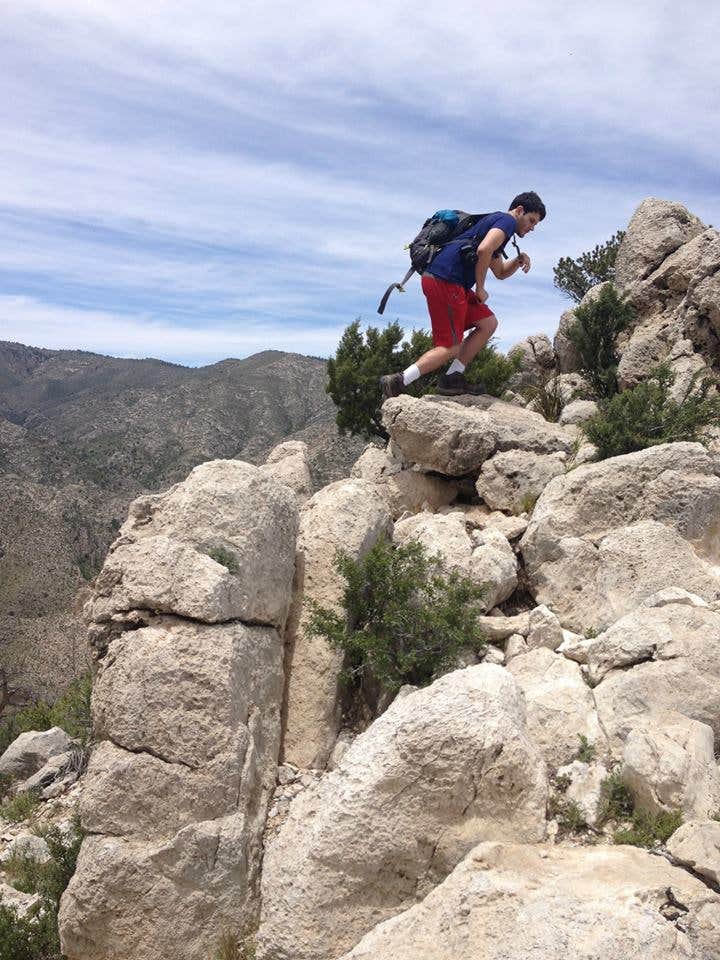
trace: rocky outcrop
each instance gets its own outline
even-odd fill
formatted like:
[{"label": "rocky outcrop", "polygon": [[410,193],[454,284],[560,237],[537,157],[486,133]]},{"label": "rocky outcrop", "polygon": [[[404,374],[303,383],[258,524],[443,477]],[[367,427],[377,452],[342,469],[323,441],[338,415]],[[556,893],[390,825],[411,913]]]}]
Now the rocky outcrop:
[{"label": "rocky outcrop", "polygon": [[20,734],[8,747],[0,758],[0,774],[15,779],[26,779],[40,771],[52,757],[64,754],[72,747],[72,741],[65,731],[56,726],[44,731],[30,731]]},{"label": "rocky outcrop", "polygon": [[[100,595],[89,605],[107,635],[93,694],[93,721],[99,744],[91,758],[80,806],[83,824],[90,834],[81,848],[78,867],[61,903],[60,926],[64,953],[70,960],[153,960],[170,954],[178,960],[206,960],[223,931],[239,931],[253,922],[257,909],[261,843],[280,747],[280,715],[283,688],[283,643],[279,633],[290,603],[298,516],[293,490],[242,462],[214,461],[195,469],[184,483],[160,496],[137,501],[99,580]],[[174,584],[167,565],[181,548],[197,578],[195,618],[179,616],[185,593]],[[207,601],[217,580],[209,563],[219,567],[231,601],[218,611]],[[139,566],[140,548],[154,547],[161,539],[169,548],[156,554],[159,576],[154,584],[150,567]],[[221,563],[202,554],[209,549],[223,551]],[[229,622],[210,624],[212,610]],[[140,610],[131,607],[137,603],[161,602]],[[175,584],[185,584],[185,568]],[[170,608],[163,617],[156,610]]]},{"label": "rocky outcrop", "polygon": [[479,470],[483,463],[495,453],[514,449],[548,455],[558,451],[572,452],[573,438],[556,424],[548,423],[541,415],[488,396],[456,398],[429,397],[418,399],[405,395],[384,402],[383,421],[395,447],[406,461],[418,464],[423,470],[436,471],[449,476],[462,476]]},{"label": "rocky outcrop", "polygon": [[375,483],[380,494],[386,499],[393,519],[397,519],[407,512],[416,513],[426,510],[434,512],[454,501],[458,493],[458,486],[448,479],[429,475],[419,470],[405,467],[402,462],[391,454],[389,449],[383,450],[374,445],[369,445],[352,468],[351,477],[367,480]]},{"label": "rocky outcrop", "polygon": [[567,455],[563,452],[547,455],[540,455],[530,452],[514,450],[498,453],[483,463],[476,485],[477,493],[491,509],[517,513],[531,509],[544,488],[555,477],[565,473]]},{"label": "rocky outcrop", "polygon": [[546,785],[543,761],[526,733],[523,700],[511,676],[499,666],[480,665],[446,675],[429,687],[398,699],[346,752],[337,769],[296,800],[278,837],[267,848],[264,862],[262,919],[258,936],[261,958],[272,960],[333,960],[383,919],[404,910],[445,878],[473,845],[483,839],[511,838],[538,841],[544,833]]},{"label": "rocky outcrop", "polygon": [[[556,848],[484,843],[473,850],[447,880],[421,903],[378,926],[340,960],[504,960],[535,956],[544,960],[601,957],[605,960],[708,960],[720,951],[720,897],[686,872],[640,850],[627,847]],[[671,910],[675,899],[683,905],[682,910]],[[679,914],[683,924],[672,922]]]},{"label": "rocky outcrop", "polygon": [[558,614],[564,626],[577,631],[608,626],[648,596],[666,586],[681,586],[709,601],[720,597],[720,578],[715,569],[720,560],[720,477],[716,476],[717,464],[700,444],[680,443],[658,446],[595,464],[587,464],[551,481],[543,491],[520,545],[534,595]]},{"label": "rocky outcrop", "polygon": [[298,553],[298,573],[295,585],[295,601],[287,632],[285,715],[282,753],[285,760],[295,766],[324,768],[333,748],[340,724],[341,694],[339,680],[343,659],[342,652],[330,648],[325,638],[314,636],[308,628],[309,609],[306,601],[311,600],[334,609],[340,609],[345,581],[334,565],[338,550],[357,560],[366,554],[384,534],[389,536],[392,526],[387,502],[371,481],[351,479],[331,484],[317,493],[302,509],[297,547]]},{"label": "rocky outcrop", "polygon": [[509,597],[517,586],[517,558],[507,538],[496,529],[490,527],[468,533],[462,515],[457,513],[451,513],[444,515],[434,515],[421,514],[399,521],[395,526],[394,541],[400,545],[412,540],[419,542],[429,554],[440,557],[442,570],[449,574],[454,570],[485,589],[485,595],[481,601],[483,610],[488,610]]},{"label": "rocky outcrop", "polygon": [[292,489],[296,496],[298,505],[301,505],[312,496],[313,488],[307,444],[300,441],[287,441],[275,447],[268,455],[265,464],[260,467],[261,472],[268,474]]}]

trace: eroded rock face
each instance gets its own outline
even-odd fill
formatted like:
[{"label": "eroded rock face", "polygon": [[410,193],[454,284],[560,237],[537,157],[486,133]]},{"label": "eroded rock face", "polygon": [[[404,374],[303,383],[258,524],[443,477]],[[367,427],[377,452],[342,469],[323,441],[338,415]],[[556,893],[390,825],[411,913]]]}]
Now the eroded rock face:
[{"label": "eroded rock face", "polygon": [[[720,950],[720,898],[697,879],[638,848],[614,847],[555,848],[485,843],[475,848],[440,887],[406,912],[379,925],[340,960],[505,960],[534,957],[550,960],[603,958],[607,960],[708,960]],[[669,887],[687,909],[681,931],[661,913]]]},{"label": "eroded rock face", "polygon": [[186,480],[159,495],[139,497],[131,506],[129,515],[109,553],[86,612],[89,618],[99,623],[136,609],[150,609],[209,622],[222,622],[233,618],[282,627],[287,616],[295,559],[295,542],[298,524],[296,500],[290,489],[260,469],[242,461],[218,460],[196,466]]},{"label": "eroded rock face", "polygon": [[577,756],[581,735],[600,750],[604,745],[604,737],[599,726],[591,691],[585,683],[579,665],[542,647],[513,658],[507,667],[524,693],[527,706],[528,732],[543,754],[548,765],[553,769],[568,763]]},{"label": "eroded rock face", "polygon": [[[184,960],[205,960],[222,931],[251,920],[257,907],[261,841],[267,807],[274,785],[280,738],[280,707],[283,683],[283,644],[275,629],[235,623],[211,627],[167,618],[154,626],[126,633],[112,643],[102,663],[93,696],[94,726],[101,743],[92,756],[82,795],[82,825],[94,835],[84,842],[79,865],[62,901],[61,924],[64,951],[71,960],[149,960],[162,950]],[[158,896],[146,897],[150,885]]]},{"label": "eroded rock face", "polygon": [[305,601],[310,599],[339,611],[346,582],[335,567],[335,555],[339,549],[354,559],[363,557],[383,535],[390,536],[392,525],[387,502],[372,482],[360,479],[348,479],[331,484],[315,494],[302,509],[298,542],[298,578],[295,589],[294,609],[287,630],[285,715],[283,746],[283,759],[299,767],[325,767],[335,743],[340,723],[340,698],[339,679],[343,658],[342,653],[331,648],[324,639],[311,635],[307,628],[308,609]]},{"label": "eroded rock face", "polygon": [[399,450],[404,460],[417,464],[423,469],[434,471],[450,476],[460,476],[477,471],[494,453],[515,449],[547,455],[558,451],[571,452],[574,439],[556,424],[548,423],[541,415],[488,396],[455,398],[425,397],[418,399],[405,395],[386,401],[383,407],[383,421],[395,447]]},{"label": "eroded rock face", "polygon": [[406,467],[387,450],[383,450],[373,445],[369,445],[352,468],[351,477],[372,481],[377,485],[378,490],[387,501],[393,519],[397,519],[408,511],[414,513],[427,509],[433,512],[442,508],[453,502],[457,496],[458,488],[453,482]]},{"label": "eroded rock face", "polygon": [[266,848],[262,887],[262,918],[259,933],[260,957],[275,960],[330,960],[348,949],[379,921],[406,908],[444,879],[477,840],[487,838],[521,838],[532,843],[543,837],[547,786],[542,758],[526,733],[523,700],[509,672],[495,665],[478,665],[446,675],[428,687],[399,699],[350,746],[337,769],[296,800],[278,837]]},{"label": "eroded rock face", "polygon": [[[695,607],[682,604],[671,604],[658,608],[643,609],[642,614],[631,618],[627,632],[622,622],[617,624],[618,632],[611,645],[598,636],[603,645],[603,670],[613,661],[618,668],[606,671],[594,694],[600,722],[608,735],[616,758],[621,758],[623,746],[631,730],[642,724],[644,716],[659,712],[676,711],[713,728],[716,744],[720,742],[720,614],[706,607]],[[623,644],[622,635],[633,641]]]},{"label": "eroded rock face", "polygon": [[720,823],[714,821],[694,820],[683,824],[672,836],[667,843],[668,850],[679,862],[687,866],[716,884],[720,884]]},{"label": "eroded rock face", "polygon": [[265,464],[260,467],[261,471],[273,477],[292,489],[300,506],[312,496],[313,487],[308,455],[308,448],[306,443],[299,441],[287,441],[278,445],[269,453]]},{"label": "eroded rock face", "polygon": [[625,746],[623,760],[623,780],[630,790],[637,807],[656,813],[677,809],[681,810],[685,819],[708,818],[720,807],[720,774],[715,760],[713,731],[709,726],[675,712],[666,713],[656,712],[646,722],[629,733]]},{"label": "eroded rock face", "polygon": [[280,743],[284,644],[277,627],[283,625],[290,605],[298,518],[295,492],[260,469],[241,462],[217,460],[194,469],[186,481],[157,496],[137,499],[98,583],[98,593],[88,607],[105,639],[93,694],[94,732],[99,742],[86,775],[81,806],[83,825],[92,834],[84,840],[75,874],[63,897],[59,916],[63,953],[71,960],[155,960],[162,955],[184,960],[208,960],[222,933],[250,925],[257,919],[262,838],[268,804],[273,791]]},{"label": "eroded rock face", "polygon": [[647,277],[669,256],[686,243],[706,229],[702,222],[681,204],[649,197],[641,203],[631,219],[617,254],[615,269],[615,281],[620,290]]},{"label": "eroded rock face", "polygon": [[680,443],[659,446],[594,464],[587,464],[551,481],[541,495],[520,545],[536,600],[547,604],[557,613],[565,627],[582,633],[589,627],[604,628],[662,587],[680,586],[710,601],[720,596],[720,580],[715,569],[720,560],[720,482],[713,459],[700,444]]},{"label": "eroded rock face", "polygon": [[494,510],[501,510],[515,513],[531,509],[544,488],[554,477],[564,474],[566,455],[562,452],[549,455],[540,455],[530,452],[515,450],[497,454],[483,463],[476,487],[479,496]]},{"label": "eroded rock face", "polygon": [[478,585],[486,588],[486,595],[482,602],[483,609],[488,610],[509,597],[517,585],[517,558],[507,538],[495,528],[490,527],[468,534],[462,514],[452,513],[444,515],[416,515],[400,521],[395,526],[394,537],[395,543],[404,544],[411,540],[418,540],[430,554],[440,556],[444,572],[458,571]]}]

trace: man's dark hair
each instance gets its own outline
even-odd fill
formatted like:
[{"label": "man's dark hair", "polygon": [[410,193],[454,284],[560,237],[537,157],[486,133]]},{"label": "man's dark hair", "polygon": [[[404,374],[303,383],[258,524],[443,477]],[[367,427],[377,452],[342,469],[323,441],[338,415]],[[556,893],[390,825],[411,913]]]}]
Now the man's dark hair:
[{"label": "man's dark hair", "polygon": [[537,193],[531,191],[522,193],[516,196],[511,203],[508,209],[512,210],[519,206],[523,207],[524,213],[537,213],[542,221],[546,215],[546,207]]}]

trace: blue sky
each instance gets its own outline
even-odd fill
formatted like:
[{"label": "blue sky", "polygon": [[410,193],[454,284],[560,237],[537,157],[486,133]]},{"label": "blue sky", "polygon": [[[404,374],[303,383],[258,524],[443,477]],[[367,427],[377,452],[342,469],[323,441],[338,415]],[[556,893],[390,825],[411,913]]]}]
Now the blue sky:
[{"label": "blue sky", "polygon": [[79,348],[128,358],[151,356],[188,364],[204,364],[275,348],[328,357],[346,325],[358,316],[368,325],[399,319],[404,329],[426,327],[425,303],[415,279],[405,295],[393,294],[384,320],[374,312],[384,288],[407,269],[405,246],[426,216],[439,208],[504,209],[517,191],[537,189],[547,204],[548,218],[523,243],[534,268],[502,283],[489,279],[490,304],[500,319],[498,341],[503,350],[530,333],[553,333],[568,302],[552,286],[552,268],[563,255],[578,255],[625,226],[640,201],[651,195],[684,203],[706,223],[720,224],[717,164],[720,5],[709,2],[523,2],[495,6],[460,0],[447,9],[391,0],[342,4],[203,0],[19,0],[0,6],[0,135],[0,338],[53,348]]}]

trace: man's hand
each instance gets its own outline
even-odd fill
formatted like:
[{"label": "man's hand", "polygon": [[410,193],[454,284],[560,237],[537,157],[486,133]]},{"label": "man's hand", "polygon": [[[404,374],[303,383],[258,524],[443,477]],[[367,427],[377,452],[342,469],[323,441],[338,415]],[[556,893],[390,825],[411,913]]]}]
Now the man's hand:
[{"label": "man's hand", "polygon": [[485,289],[476,287],[476,291],[474,295],[477,301],[481,304],[487,301],[489,296]]},{"label": "man's hand", "polygon": [[519,266],[523,271],[523,272],[527,274],[531,267],[531,261],[528,255],[524,252],[519,254],[517,258]]}]

